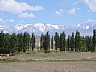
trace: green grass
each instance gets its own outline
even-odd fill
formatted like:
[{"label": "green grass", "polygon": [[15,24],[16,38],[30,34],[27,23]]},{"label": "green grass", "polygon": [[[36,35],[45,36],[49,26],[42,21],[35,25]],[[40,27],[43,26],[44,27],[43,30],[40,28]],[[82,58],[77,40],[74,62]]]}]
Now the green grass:
[{"label": "green grass", "polygon": [[57,53],[54,52],[50,53],[29,53],[25,54],[27,53],[19,54],[14,55],[16,56],[5,57],[1,59],[0,58],[0,62],[66,62],[73,61],[71,62],[78,61],[96,61],[96,53],[71,53],[59,52]]},{"label": "green grass", "polygon": [[18,62],[72,62],[81,61],[79,62],[83,61],[81,62],[86,61],[96,61],[96,59],[42,59],[44,60],[40,59],[42,60],[38,59],[33,59],[21,60],[15,59],[7,58],[5,59],[0,59],[0,62],[3,63]]},{"label": "green grass", "polygon": [[0,59],[0,62],[3,63],[15,62],[19,62],[19,60],[17,59],[5,58],[7,59]]}]

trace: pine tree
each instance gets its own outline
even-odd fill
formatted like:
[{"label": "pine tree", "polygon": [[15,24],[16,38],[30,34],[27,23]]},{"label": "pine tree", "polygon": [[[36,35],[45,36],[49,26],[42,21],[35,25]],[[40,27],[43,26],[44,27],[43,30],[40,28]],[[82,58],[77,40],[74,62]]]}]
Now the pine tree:
[{"label": "pine tree", "polygon": [[59,48],[59,36],[57,32],[55,32],[54,40],[55,42],[55,49],[57,53],[57,49]]},{"label": "pine tree", "polygon": [[53,35],[51,38],[51,49],[53,49]]},{"label": "pine tree", "polygon": [[18,39],[15,33],[14,32],[11,36],[10,41],[10,46],[11,50],[10,50],[13,56],[13,53],[15,53],[17,47]]},{"label": "pine tree", "polygon": [[92,42],[92,38],[93,37],[89,36],[89,40],[90,44],[89,51],[93,52],[91,51],[93,51],[93,47],[91,46],[93,46]]},{"label": "pine tree", "polygon": [[92,50],[96,52],[96,29],[94,29],[93,32],[93,46],[94,50]]},{"label": "pine tree", "polygon": [[49,52],[50,44],[50,36],[48,31],[46,34],[46,35],[43,36],[43,48],[45,53],[48,53]]},{"label": "pine tree", "polygon": [[31,39],[32,51],[34,50],[35,46],[35,36],[33,32],[31,38]]},{"label": "pine tree", "polygon": [[48,51],[48,47],[47,40],[47,36],[45,34],[43,37],[43,48],[45,53],[49,52]]},{"label": "pine tree", "polygon": [[82,36],[80,37],[81,41],[80,42],[81,46],[81,50],[82,52],[86,51],[86,40],[84,36]]},{"label": "pine tree", "polygon": [[69,51],[70,47],[70,35],[68,35],[67,42],[67,51]]},{"label": "pine tree", "polygon": [[41,33],[40,42],[40,50],[42,50],[43,46],[43,39],[44,35],[42,34]]},{"label": "pine tree", "polygon": [[5,54],[10,54],[10,41],[9,43],[10,39],[10,35],[7,33],[8,34],[4,34],[4,49],[3,49]]},{"label": "pine tree", "polygon": [[60,42],[59,40],[60,44],[60,51],[65,51],[65,46],[66,42],[65,37],[65,33],[64,32],[60,34]]},{"label": "pine tree", "polygon": [[30,38],[30,34],[26,32],[24,32],[23,39],[23,52],[27,52],[25,51],[29,48]]},{"label": "pine tree", "polygon": [[74,51],[75,49],[74,50],[75,46],[75,42],[74,33],[73,31],[72,34],[70,41],[70,45],[71,51]]},{"label": "pine tree", "polygon": [[77,29],[75,37],[75,49],[77,52],[80,51],[81,46],[80,43],[80,31],[79,33]]},{"label": "pine tree", "polygon": [[17,35],[18,39],[18,50],[17,48],[18,52],[22,51],[23,47],[23,34],[22,33],[18,33]]},{"label": "pine tree", "polygon": [[86,36],[86,45],[87,51],[92,51],[92,37],[90,36]]},{"label": "pine tree", "polygon": [[50,50],[50,39],[49,30],[46,34],[47,38],[48,47]]},{"label": "pine tree", "polygon": [[4,45],[4,35],[3,31],[1,31],[0,36],[0,53],[4,52],[3,51]]}]

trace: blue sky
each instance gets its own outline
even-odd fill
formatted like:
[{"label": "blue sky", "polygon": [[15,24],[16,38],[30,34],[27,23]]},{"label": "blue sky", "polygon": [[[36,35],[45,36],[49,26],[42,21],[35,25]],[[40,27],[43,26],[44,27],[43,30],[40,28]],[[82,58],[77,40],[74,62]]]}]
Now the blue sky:
[{"label": "blue sky", "polygon": [[6,25],[13,26],[17,24],[30,24],[28,23],[33,24],[37,23],[52,24],[61,24],[70,26],[75,25],[86,22],[96,22],[96,0],[0,0],[0,24],[2,25]]}]

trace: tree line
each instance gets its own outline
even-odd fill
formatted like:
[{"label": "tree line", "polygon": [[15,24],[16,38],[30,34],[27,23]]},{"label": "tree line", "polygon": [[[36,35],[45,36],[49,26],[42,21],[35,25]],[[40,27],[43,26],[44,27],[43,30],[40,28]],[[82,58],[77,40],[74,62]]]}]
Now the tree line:
[{"label": "tree line", "polygon": [[21,52],[25,52],[30,49],[30,50],[34,50],[35,46],[35,36],[33,32],[31,36],[28,32],[27,34],[27,32],[15,34],[16,33],[11,34],[7,33],[3,33],[3,31],[1,31],[0,36],[0,54],[12,54],[13,55],[16,51]]},{"label": "tree line", "polygon": [[[96,50],[96,31],[94,28],[93,32],[93,36],[81,36],[79,31],[77,29],[75,34],[73,31],[71,35],[67,35],[69,36],[66,38],[66,34],[63,32],[59,34],[56,32],[55,31],[55,35],[50,38],[50,36],[47,31],[46,35],[43,35],[42,33],[40,40],[41,46],[40,44],[41,47],[39,48],[46,48],[44,49],[46,53],[46,49],[48,51],[50,51],[50,47],[52,50],[54,46],[57,53],[58,48],[60,52],[61,51],[65,51],[80,52],[90,52],[88,51],[93,52],[95,52]],[[44,38],[47,37],[46,39]]]},{"label": "tree line", "polygon": [[[60,51],[65,51],[80,52],[95,52],[96,50],[96,29],[93,30],[93,35],[91,36],[81,36],[79,31],[77,29],[75,34],[73,31],[71,35],[68,35],[68,37],[65,36],[67,35],[63,32],[59,34],[58,35],[58,31],[57,33],[56,31],[54,36],[50,36],[49,32],[48,32],[45,34],[42,33],[40,37],[40,47],[38,47],[39,49],[44,51],[46,53],[50,52],[50,50],[55,49],[57,53],[58,49]],[[34,48],[36,48],[36,37],[34,33],[31,34],[31,35],[27,32],[15,34],[16,33],[11,34],[7,33],[3,33],[3,31],[1,31],[0,34],[0,54],[14,54],[16,51],[21,52],[25,52],[30,50],[34,51]]]}]

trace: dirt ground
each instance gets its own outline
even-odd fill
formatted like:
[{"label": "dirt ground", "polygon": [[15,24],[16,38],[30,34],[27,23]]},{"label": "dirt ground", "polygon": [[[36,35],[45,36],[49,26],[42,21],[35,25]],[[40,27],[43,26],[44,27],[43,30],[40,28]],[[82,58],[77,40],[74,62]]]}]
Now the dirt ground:
[{"label": "dirt ground", "polygon": [[94,61],[88,61],[84,62],[20,62],[6,63],[0,63],[0,72],[96,72],[96,62]]}]

